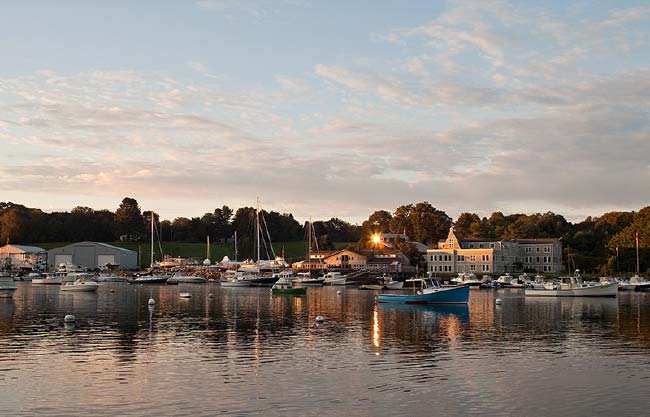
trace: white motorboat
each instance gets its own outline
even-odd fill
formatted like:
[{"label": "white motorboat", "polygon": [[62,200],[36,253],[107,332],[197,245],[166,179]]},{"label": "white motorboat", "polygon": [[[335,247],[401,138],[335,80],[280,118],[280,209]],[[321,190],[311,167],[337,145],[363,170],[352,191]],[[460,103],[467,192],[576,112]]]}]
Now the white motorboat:
[{"label": "white motorboat", "polygon": [[79,279],[86,279],[94,281],[94,275],[89,273],[83,272],[69,272],[64,274],[63,279],[63,283],[75,282]]},{"label": "white motorboat", "polygon": [[95,281],[98,282],[125,282],[127,281],[126,277],[113,274],[109,273],[100,273],[99,275],[95,277]]},{"label": "white motorboat", "polygon": [[466,273],[460,272],[456,278],[451,279],[451,282],[457,285],[462,285],[474,287],[478,287],[481,285],[481,281],[477,279],[476,275],[472,273]]},{"label": "white motorboat", "polygon": [[166,284],[173,284],[196,283],[205,283],[206,281],[205,277],[187,275],[186,273],[180,272],[176,272],[167,280]]},{"label": "white motorboat", "polygon": [[39,278],[33,277],[31,283],[39,285],[61,285],[66,274],[62,272],[58,272],[54,273],[49,273],[45,274]]},{"label": "white motorboat", "polygon": [[644,278],[637,275],[635,275],[628,280],[618,280],[619,287],[619,291],[650,291],[650,282]]},{"label": "white motorboat", "polygon": [[398,281],[394,280],[392,276],[384,274],[380,277],[384,288],[389,289],[399,289],[403,288],[404,282],[402,281]]},{"label": "white motorboat", "polygon": [[248,287],[252,285],[252,279],[243,279],[251,272],[244,272],[229,270],[223,275],[221,282],[221,287]]},{"label": "white motorboat", "polygon": [[504,274],[506,275],[502,275],[497,278],[496,282],[502,286],[508,286],[512,280],[514,278],[508,273]]},{"label": "white motorboat", "polygon": [[328,272],[323,276],[324,282],[323,280],[323,285],[346,285],[347,279],[347,275],[343,275],[339,272]]},{"label": "white motorboat", "polygon": [[61,291],[82,292],[92,292],[96,291],[100,285],[96,282],[91,280],[86,277],[79,277],[76,281],[69,283],[64,283],[61,287]]},{"label": "white motorboat", "polygon": [[0,298],[11,298],[16,290],[16,285],[12,276],[4,272],[0,272]]},{"label": "white motorboat", "polygon": [[299,272],[298,274],[297,272],[297,277],[294,281],[303,285],[323,285],[325,279],[323,276],[317,277],[312,277],[310,272]]},{"label": "white motorboat", "polygon": [[524,291],[525,296],[552,297],[616,297],[618,290],[618,283],[614,282],[588,282],[581,279],[578,270],[575,275],[571,277],[561,277],[557,280],[545,282],[543,285],[532,288],[526,288]]}]

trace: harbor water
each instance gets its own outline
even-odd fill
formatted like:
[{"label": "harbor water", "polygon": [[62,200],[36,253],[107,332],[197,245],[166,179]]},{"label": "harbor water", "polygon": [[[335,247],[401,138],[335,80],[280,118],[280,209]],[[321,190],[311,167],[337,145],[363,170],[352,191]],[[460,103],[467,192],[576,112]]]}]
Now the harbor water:
[{"label": "harbor water", "polygon": [[[62,293],[59,287],[19,283],[13,299],[0,299],[0,416],[62,415],[179,416],[237,415],[323,416],[444,415],[542,416],[647,415],[647,395],[650,389],[650,293],[620,293],[616,299],[525,299],[521,290],[471,290],[469,306],[394,306],[375,303],[377,292],[346,288],[310,288],[304,297],[272,296],[269,288],[222,288],[217,285],[150,286],[104,283],[96,293]],[[75,315],[75,323],[63,323],[67,313]],[[181,298],[178,292],[190,292],[191,298]],[[154,298],[156,306],[148,306],[148,298]],[[325,321],[316,324],[319,314]]]}]

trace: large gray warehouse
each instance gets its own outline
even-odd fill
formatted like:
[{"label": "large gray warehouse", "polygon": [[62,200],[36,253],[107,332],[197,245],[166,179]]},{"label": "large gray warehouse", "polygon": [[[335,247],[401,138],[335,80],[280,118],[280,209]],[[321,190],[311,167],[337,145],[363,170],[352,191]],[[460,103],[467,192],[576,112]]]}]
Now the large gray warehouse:
[{"label": "large gray warehouse", "polygon": [[119,269],[133,269],[137,268],[137,252],[104,243],[96,242],[84,241],[61,247],[52,249],[48,251],[48,269],[54,269],[59,265],[63,263],[70,263],[79,266],[85,267],[92,270],[105,266],[106,264],[119,265]]}]

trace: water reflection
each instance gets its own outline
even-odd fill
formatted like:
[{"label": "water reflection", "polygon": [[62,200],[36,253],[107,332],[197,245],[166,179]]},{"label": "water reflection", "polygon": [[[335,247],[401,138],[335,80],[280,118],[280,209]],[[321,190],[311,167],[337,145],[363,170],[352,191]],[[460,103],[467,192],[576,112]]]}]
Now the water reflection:
[{"label": "water reflection", "polygon": [[[20,283],[13,300],[0,300],[0,415],[81,414],[80,403],[97,415],[187,414],[364,415],[400,414],[413,415],[429,414],[434,404],[442,414],[541,415],[642,414],[646,365],[650,364],[650,294],[623,294],[617,299],[525,299],[521,291],[472,291],[469,306],[425,306],[376,304],[375,293],[352,289],[310,288],[305,297],[273,297],[267,288],[222,288],[212,285],[146,287],[107,283],[94,294],[64,294],[57,288]],[[624,405],[600,388],[614,384],[627,394]],[[65,313],[78,317],[73,329],[62,324]],[[604,399],[587,406],[584,399],[593,397],[594,391]],[[209,388],[210,395],[193,401],[201,388]],[[38,391],[13,388],[39,383]],[[322,326],[313,326],[317,314],[326,317]],[[70,398],[70,384],[84,387]],[[516,387],[517,396],[504,392],[504,386]],[[180,298],[179,291],[192,293],[189,299]],[[156,298],[157,306],[147,306],[149,297]],[[49,379],[65,382],[58,384],[40,384]],[[430,395],[433,385],[436,389],[435,405]],[[494,305],[496,296],[503,299],[503,305]],[[572,389],[558,390],[569,383]],[[543,398],[555,398],[551,404]]]}]

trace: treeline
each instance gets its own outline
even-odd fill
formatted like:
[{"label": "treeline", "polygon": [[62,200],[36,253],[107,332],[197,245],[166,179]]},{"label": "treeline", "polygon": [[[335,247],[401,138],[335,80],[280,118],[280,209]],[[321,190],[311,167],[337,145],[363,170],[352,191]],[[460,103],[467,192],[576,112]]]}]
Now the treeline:
[{"label": "treeline", "polygon": [[[586,271],[606,273],[633,271],[636,263],[635,238],[638,232],[642,272],[650,268],[650,206],[638,211],[606,213],[598,217],[588,217],[579,223],[571,223],[561,215],[550,212],[545,213],[505,215],[498,211],[486,218],[473,213],[463,213],[454,221],[444,212],[425,202],[400,206],[393,212],[382,210],[374,211],[360,227],[336,218],[325,221],[313,221],[313,227],[321,249],[330,249],[332,242],[355,242],[352,248],[363,249],[372,248],[371,235],[381,232],[404,233],[412,240],[432,246],[445,237],[451,224],[461,238],[482,237],[504,239],[553,237],[562,239],[566,255],[571,254],[579,268]],[[21,244],[91,240],[107,242],[121,240],[139,241],[148,239],[151,211],[142,212],[136,199],[126,197],[115,211],[77,207],[69,212],[46,213],[40,210],[13,203],[0,203],[0,241]],[[154,213],[157,233],[163,242],[203,242],[209,235],[212,242],[227,241],[237,232],[241,257],[252,256],[255,225],[255,209],[249,206],[235,210],[225,206],[199,217],[180,217],[159,222],[158,215]],[[307,240],[306,224],[301,224],[289,213],[262,210],[261,219],[274,242]],[[398,243],[398,247],[417,262],[419,255],[412,246]]]},{"label": "treeline", "polygon": [[[31,208],[9,202],[0,202],[0,243],[10,242],[20,244],[79,241],[87,240],[107,242],[120,240],[133,241],[148,240],[152,211],[141,211],[138,201],[128,197],[123,199],[116,211],[104,210],[94,210],[88,207],[76,207],[69,212],[46,213],[39,209]],[[208,235],[213,243],[232,239],[236,231],[243,249],[247,252],[246,246],[252,241],[255,231],[255,208],[245,207],[234,210],[226,205],[200,217],[179,217],[173,220],[160,220],[158,214],[154,213],[156,235],[164,242],[204,242]],[[294,241],[306,239],[306,226],[295,220],[291,213],[282,213],[262,210],[259,215],[264,228],[274,241]],[[319,238],[333,242],[340,241],[346,242],[358,240],[360,235],[358,227],[336,218],[325,221],[314,221],[314,228]]]}]

